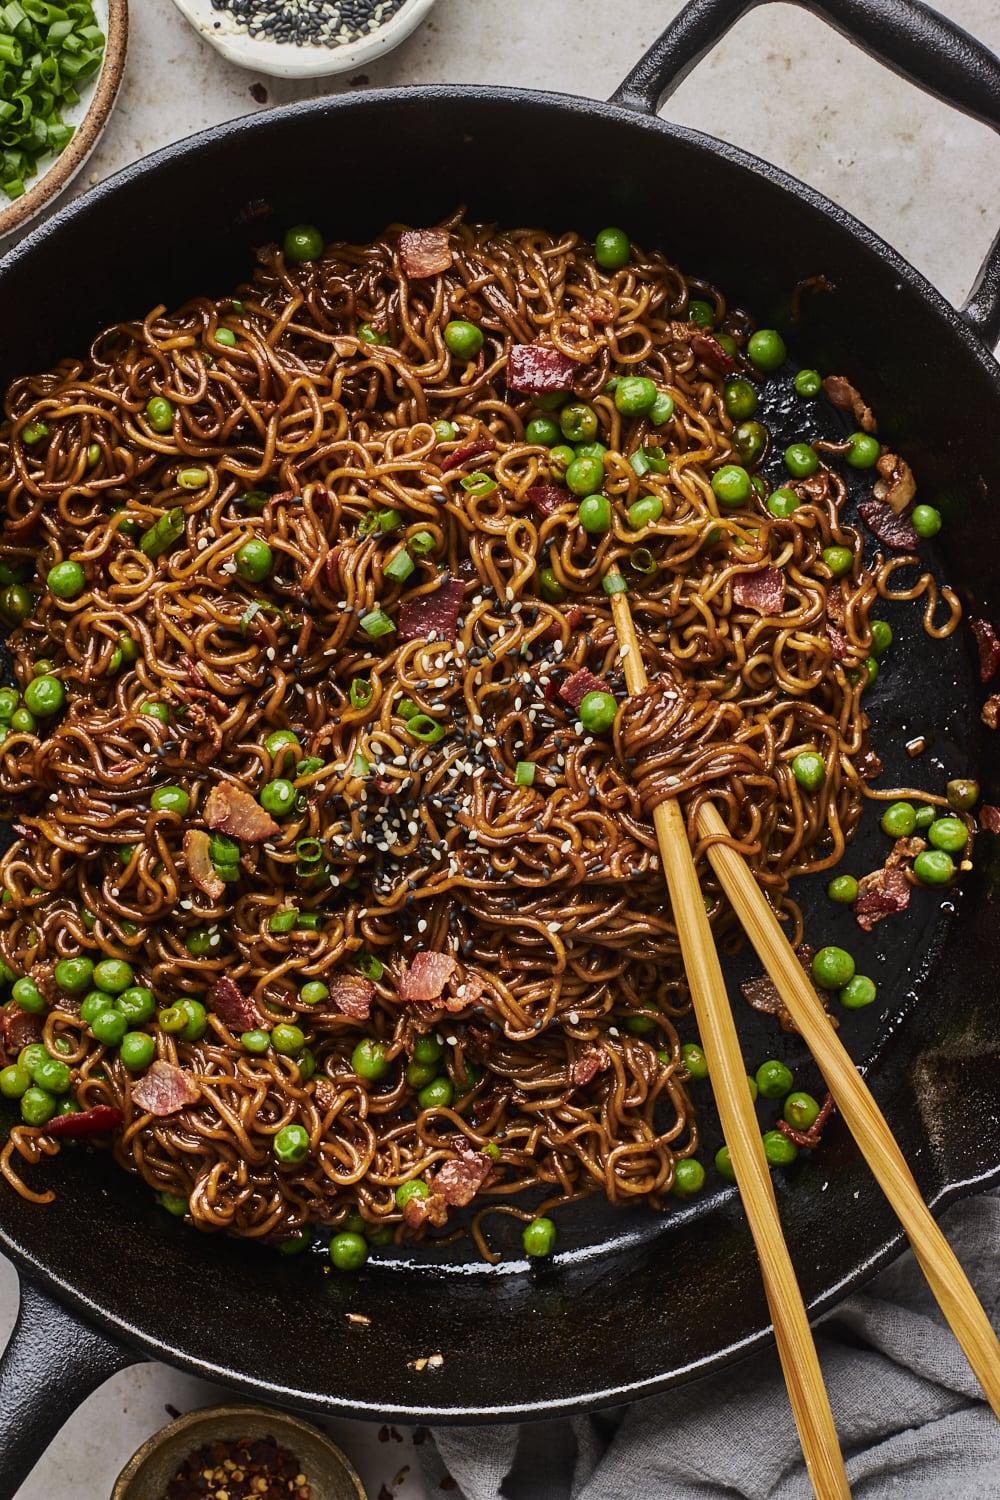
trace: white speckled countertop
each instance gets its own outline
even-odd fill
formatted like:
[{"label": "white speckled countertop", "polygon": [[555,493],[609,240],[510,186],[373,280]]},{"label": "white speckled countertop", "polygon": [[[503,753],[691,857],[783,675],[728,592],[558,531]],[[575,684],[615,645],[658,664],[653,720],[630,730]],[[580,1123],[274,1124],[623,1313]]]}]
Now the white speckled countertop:
[{"label": "white speckled countertop", "polygon": [[[733,140],[811,183],[874,227],[956,302],[964,296],[1000,220],[1000,144],[988,131],[921,95],[883,70],[816,20],[786,5],[763,7],[741,23],[680,89],[666,111],[672,119]],[[607,96],[679,6],[672,0],[500,0],[439,0],[428,22],[395,52],[358,77],[295,83],[260,78],[228,64],[193,32],[169,0],[133,0],[130,55],[120,101],[105,138],[76,184],[77,191],[171,140],[262,107],[335,90],[425,82],[486,82]],[[121,1465],[144,1439],[168,1420],[167,1403],[183,1411],[230,1394],[157,1365],[141,1365],[114,1378],[80,1408],[12,1500],[105,1500]],[[379,1442],[375,1426],[332,1420],[325,1424],[355,1462],[373,1500],[412,1457],[407,1440]],[[939,8],[1000,52],[1000,6],[996,0],[940,0]],[[0,1256],[0,1345],[10,1333],[16,1315],[17,1284],[13,1269]],[[393,1489],[397,1500],[421,1500],[423,1490],[411,1474]]]}]

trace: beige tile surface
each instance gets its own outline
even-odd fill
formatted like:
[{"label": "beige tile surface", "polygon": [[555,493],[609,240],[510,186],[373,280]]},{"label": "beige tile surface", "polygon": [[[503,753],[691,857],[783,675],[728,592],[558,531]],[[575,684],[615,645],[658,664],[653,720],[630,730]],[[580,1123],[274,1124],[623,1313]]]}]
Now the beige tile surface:
[{"label": "beige tile surface", "polygon": [[[877,229],[955,301],[963,296],[1000,221],[1000,144],[983,128],[960,117],[892,77],[817,21],[790,6],[771,4],[739,24],[712,57],[691,76],[665,110],[667,117],[737,142],[813,184]],[[124,89],[110,128],[78,186],[79,190],[157,147],[221,120],[258,110],[250,86],[263,81],[270,105],[335,89],[432,81],[503,83],[606,97],[677,8],[671,0],[440,0],[424,29],[360,79],[293,85],[261,79],[227,64],[191,31],[169,0],[132,0],[132,43]],[[121,1464],[145,1437],[167,1420],[166,1403],[182,1410],[214,1400],[221,1393],[160,1366],[143,1366],[115,1378],[80,1409],[20,1490],[15,1500],[104,1500]],[[327,1426],[356,1462],[374,1498],[411,1456],[402,1442],[379,1443],[375,1428],[335,1421]],[[995,0],[944,0],[944,11],[1000,51],[1000,7]],[[0,1259],[0,1342],[7,1337],[16,1313],[16,1277]],[[419,1500],[421,1490],[411,1475],[396,1491],[397,1500]]]}]

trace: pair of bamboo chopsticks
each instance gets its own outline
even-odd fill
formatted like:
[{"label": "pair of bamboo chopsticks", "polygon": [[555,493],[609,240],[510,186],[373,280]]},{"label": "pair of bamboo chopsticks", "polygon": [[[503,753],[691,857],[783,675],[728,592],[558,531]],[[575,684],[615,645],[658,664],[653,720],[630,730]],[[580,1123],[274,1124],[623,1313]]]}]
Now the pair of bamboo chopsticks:
[{"label": "pair of bamboo chopsticks", "polygon": [[[807,1315],[782,1231],[770,1173],[746,1079],[746,1072],[714,940],[702,897],[682,811],[675,799],[655,807],[653,818],[694,1009],[723,1130],[759,1259],[780,1358],[808,1472],[819,1500],[849,1499],[850,1489]],[[1000,1417],[1000,1342],[950,1246],[929,1211],[883,1115],[829,1021],[775,915],[741,855],[725,842],[708,846],[708,858],[744,928],[821,1071],[836,1104],[904,1228],[919,1263],[994,1412]],[[625,586],[609,596],[629,693],[643,692],[648,683]],[[725,839],[728,831],[716,807],[707,803],[697,817],[700,837]]]}]

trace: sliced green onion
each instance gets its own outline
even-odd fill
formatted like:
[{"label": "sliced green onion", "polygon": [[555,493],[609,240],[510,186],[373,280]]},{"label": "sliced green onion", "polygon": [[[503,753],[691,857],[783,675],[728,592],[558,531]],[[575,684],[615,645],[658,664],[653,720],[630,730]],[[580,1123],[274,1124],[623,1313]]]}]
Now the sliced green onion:
[{"label": "sliced green onion", "polygon": [[630,457],[629,461],[631,466],[638,477],[642,478],[650,471],[651,465],[645,456],[643,450],[639,449],[634,452]]},{"label": "sliced green onion", "polygon": [[240,847],[238,843],[222,834],[212,833],[210,837],[210,856],[213,866],[220,878],[227,882],[236,882],[240,876],[239,862],[240,858]]},{"label": "sliced green onion", "polygon": [[433,744],[444,738],[447,732],[444,727],[428,715],[420,712],[410,718],[407,723],[407,732],[416,739],[424,743]]},{"label": "sliced green onion", "polygon": [[305,758],[296,764],[296,778],[300,779],[311,775],[323,768],[325,764],[323,758],[315,756]]},{"label": "sliced green onion", "polygon": [[416,533],[408,539],[407,546],[410,552],[419,556],[428,554],[434,549],[436,542],[432,533],[423,530]]},{"label": "sliced green onion", "polygon": [[297,925],[299,914],[296,910],[290,909],[273,913],[268,920],[268,930],[274,933],[283,934],[291,932]]},{"label": "sliced green onion", "polygon": [[382,976],[384,972],[384,967],[378,958],[368,952],[362,952],[357,956],[358,967],[364,976],[373,982],[377,982]]},{"label": "sliced green onion", "polygon": [[262,605],[258,602],[254,600],[248,607],[242,616],[240,622],[240,626],[241,632],[245,635],[250,624],[257,613],[260,612]]},{"label": "sliced green onion", "polygon": [[160,517],[140,538],[140,550],[151,559],[155,559],[170,548],[184,533],[185,527],[184,511],[179,507],[175,507]]},{"label": "sliced green onion", "polygon": [[383,569],[383,576],[396,582],[404,582],[411,576],[415,569],[415,563],[405,547],[397,552]]},{"label": "sliced green onion", "polygon": [[359,523],[359,535],[366,536],[373,534],[379,529],[379,524],[378,513],[373,511],[368,511],[361,519]]},{"label": "sliced green onion", "polygon": [[300,930],[310,930],[314,931],[319,929],[321,924],[321,914],[316,912],[307,911],[298,914],[296,923],[296,927]]},{"label": "sliced green onion", "polygon": [[515,768],[515,783],[518,785],[529,786],[533,785],[537,768],[535,763],[527,761],[518,761]]},{"label": "sliced green onion", "polygon": [[489,494],[497,488],[496,481],[487,474],[478,471],[464,477],[460,481],[461,487],[474,496],[484,496]]},{"label": "sliced green onion", "polygon": [[319,861],[322,857],[323,851],[321,842],[314,838],[305,838],[298,841],[295,846],[295,852],[299,859],[308,863]]},{"label": "sliced green onion", "polygon": [[669,472],[671,460],[661,446],[651,446],[647,445],[642,450],[645,459],[649,469],[658,474],[664,474]]},{"label": "sliced green onion", "polygon": [[266,492],[258,490],[244,492],[238,497],[239,503],[243,504],[249,511],[262,511],[268,503],[270,497]]},{"label": "sliced green onion", "polygon": [[353,758],[352,769],[352,774],[357,777],[365,777],[369,775],[371,767],[367,759],[360,752],[356,752]]},{"label": "sliced green onion", "polygon": [[400,525],[402,521],[402,514],[395,508],[384,508],[377,513],[378,527],[383,533],[387,533]]},{"label": "sliced green onion", "polygon": [[408,699],[401,699],[396,708],[397,714],[408,721],[422,712],[416,703]]},{"label": "sliced green onion", "polygon": [[361,629],[372,639],[376,639],[396,631],[396,625],[379,607],[361,617],[359,624]]},{"label": "sliced green onion", "polygon": [[620,573],[615,572],[605,575],[602,580],[602,589],[608,596],[628,592],[628,586],[626,581]]},{"label": "sliced green onion", "polygon": [[629,559],[630,567],[637,572],[648,575],[657,571],[657,563],[651,551],[645,547],[637,547],[632,550]]},{"label": "sliced green onion", "polygon": [[350,690],[350,702],[354,708],[364,708],[371,701],[375,691],[371,683],[361,678],[355,678],[352,682]]}]

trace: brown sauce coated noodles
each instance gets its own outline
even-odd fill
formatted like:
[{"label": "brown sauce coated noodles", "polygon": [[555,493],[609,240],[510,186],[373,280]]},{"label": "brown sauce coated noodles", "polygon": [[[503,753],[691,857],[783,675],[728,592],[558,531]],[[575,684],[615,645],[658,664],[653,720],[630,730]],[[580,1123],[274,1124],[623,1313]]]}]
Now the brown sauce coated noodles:
[{"label": "brown sauce coated noodles", "polygon": [[[794,874],[835,866],[859,821],[867,743],[862,699],[874,601],[929,593],[930,633],[953,629],[934,625],[930,576],[901,594],[892,579],[900,559],[865,568],[860,535],[841,518],[845,486],[832,468],[803,484],[793,519],[776,519],[757,494],[734,510],[719,506],[710,476],[735,457],[721,379],[692,346],[688,281],[660,255],[635,252],[624,269],[603,272],[579,236],[472,226],[450,222],[451,270],[417,279],[403,274],[396,226],[370,246],[328,245],[322,258],[296,265],[271,246],[237,299],[199,299],[102,332],[87,355],[10,387],[0,454],[4,564],[27,567],[32,606],[8,642],[21,691],[43,658],[65,687],[65,709],[7,734],[0,749],[0,789],[15,829],[1,868],[0,953],[14,975],[36,974],[50,1007],[38,1019],[45,1043],[71,1067],[73,1106],[121,1109],[114,1156],[153,1188],[184,1200],[197,1227],[275,1241],[318,1223],[409,1231],[395,1197],[398,1186],[488,1146],[494,1163],[475,1207],[533,1216],[510,1200],[535,1185],[547,1206],[599,1189],[613,1202],[667,1206],[677,1163],[699,1145],[675,1023],[689,1003],[650,818],[656,801],[679,796],[692,830],[701,799],[712,797],[770,899],[801,926],[786,889]],[[208,1005],[204,1034],[189,1041],[148,1021],[160,1061],[181,1065],[201,1094],[196,1103],[159,1118],[134,1099],[140,1077],[79,1016],[80,999],[53,990],[50,965],[77,955],[126,959],[162,1011],[187,997]],[[544,515],[527,493],[556,479],[550,450],[524,437],[539,404],[506,388],[509,347],[540,340],[580,362],[573,392],[599,415],[611,524],[597,536],[578,525],[575,501]],[[239,865],[214,899],[190,877],[183,835],[202,827],[213,786],[260,789],[277,778],[294,782],[294,801],[265,843],[238,842]],[[358,622],[459,579],[465,587],[454,641],[367,635]],[[302,1028],[308,1052],[250,1051],[205,997],[226,974],[265,1020]],[[628,703],[603,577],[616,564],[627,577],[652,689]],[[612,733],[587,734],[557,688],[586,666],[622,704]],[[302,986],[359,975],[359,959],[376,978],[369,1019],[302,999]],[[450,954],[459,965],[439,1000],[401,1002],[399,983],[418,950]],[[664,426],[617,411],[610,377],[645,375],[674,400]],[[1,1156],[4,1176],[28,1197],[21,1170],[54,1147],[42,1128],[17,1124]],[[784,607],[770,614],[738,602],[738,581],[768,566],[782,572]],[[437,1103],[418,1103],[413,1048],[423,1035],[440,1039]],[[736,943],[735,922],[696,846],[718,941]],[[83,566],[85,586],[69,600],[44,587],[50,568],[70,558]],[[461,317],[486,335],[473,358],[450,353],[443,328]],[[803,748],[819,752],[827,772],[820,791],[802,790],[790,762]],[[252,538],[271,548],[271,572],[255,582],[238,569],[237,553]],[[156,558],[139,539],[179,506],[184,530]],[[365,1080],[351,1062],[362,1037],[383,1042],[384,1077]],[[309,1135],[303,1161],[276,1161],[274,1137],[292,1123]],[[663,502],[658,520],[634,529],[626,511],[643,494]],[[821,558],[830,544],[850,548],[854,566],[839,583]],[[152,793],[169,784],[189,794],[186,813],[151,807]],[[692,284],[715,304],[717,328],[747,329],[718,292]],[[431,744],[414,737],[400,704],[445,729]],[[667,457],[640,481],[629,455],[652,443]],[[399,583],[385,570],[402,543],[413,543],[413,573]],[[494,446],[449,470],[447,456],[483,437]],[[173,404],[167,432],[150,424],[151,397]],[[293,908],[311,925],[272,931],[270,919]],[[294,731],[300,749],[266,748],[274,730]],[[515,768],[533,762],[534,784],[519,784]]]}]

